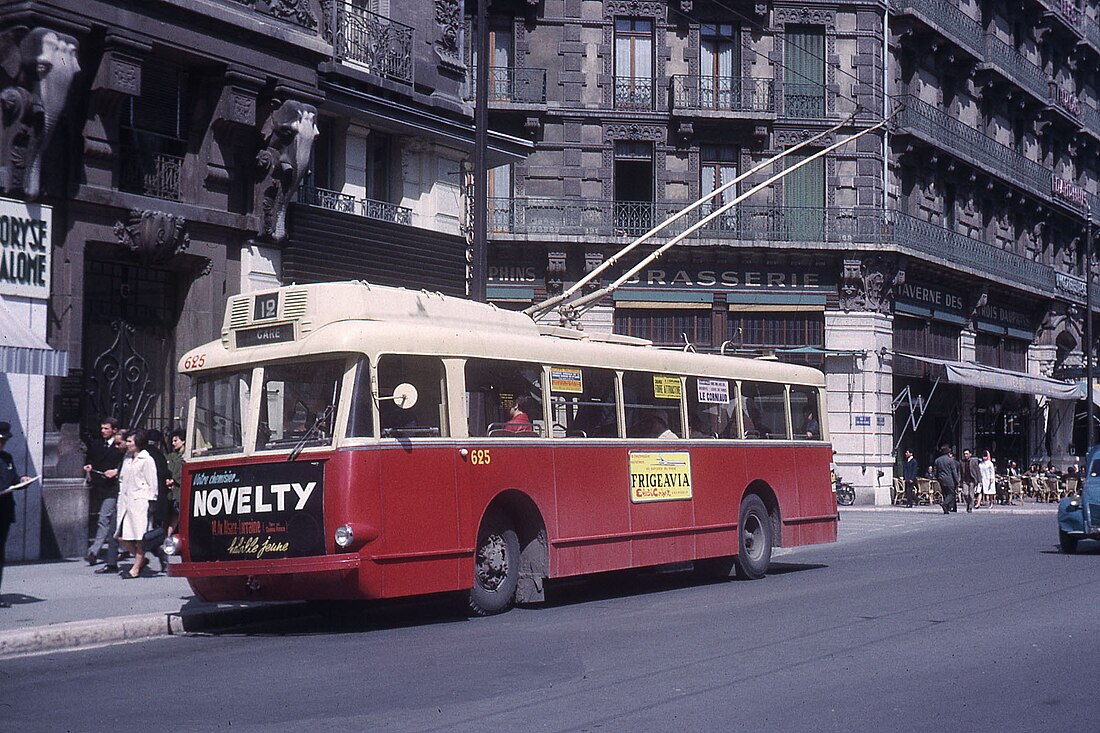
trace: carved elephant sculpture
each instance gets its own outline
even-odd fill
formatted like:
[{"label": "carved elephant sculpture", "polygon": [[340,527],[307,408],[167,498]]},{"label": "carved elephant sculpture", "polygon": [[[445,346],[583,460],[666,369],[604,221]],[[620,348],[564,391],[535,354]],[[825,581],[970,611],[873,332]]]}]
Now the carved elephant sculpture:
[{"label": "carved elephant sculpture", "polygon": [[290,200],[308,168],[314,143],[319,133],[316,122],[317,112],[315,106],[295,101],[284,101],[269,117],[262,130],[265,146],[256,157],[261,179],[257,187],[257,210],[261,217],[260,238],[278,241],[285,238],[285,215]]},{"label": "carved elephant sculpture", "polygon": [[0,192],[22,192],[29,200],[39,196],[42,159],[57,122],[66,104],[72,81],[80,69],[77,57],[78,41],[71,36],[41,27],[32,30],[19,26],[0,33],[0,165]]}]

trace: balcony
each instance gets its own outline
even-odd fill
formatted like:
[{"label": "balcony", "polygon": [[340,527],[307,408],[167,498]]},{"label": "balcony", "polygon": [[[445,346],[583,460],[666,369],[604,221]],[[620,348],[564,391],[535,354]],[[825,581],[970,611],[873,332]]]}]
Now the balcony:
[{"label": "balcony", "polygon": [[1100,51],[1100,24],[1092,18],[1083,16],[1080,27],[1089,44],[1091,44],[1095,50]]},{"label": "balcony", "polygon": [[1041,164],[1031,160],[935,107],[915,97],[903,95],[894,99],[903,106],[896,119],[899,130],[908,130],[932,145],[948,152],[975,167],[998,176],[1010,184],[1016,185],[1045,200],[1051,200],[1051,172]]},{"label": "balcony", "polygon": [[1049,90],[1050,104],[1051,108],[1059,112],[1077,127],[1081,127],[1083,120],[1083,105],[1078,95],[1075,91],[1064,89],[1051,82]]},{"label": "balcony", "polygon": [[891,0],[890,5],[896,14],[913,16],[978,59],[982,58],[984,47],[982,26],[964,13],[957,7],[946,0]]},{"label": "balcony", "polygon": [[1100,138],[1100,113],[1095,108],[1088,104],[1082,103],[1080,106],[1080,118],[1087,131],[1095,137]]},{"label": "balcony", "polygon": [[825,116],[826,109],[825,98],[825,88],[822,84],[812,83],[785,83],[783,90],[783,108],[781,112],[782,116],[790,118],[821,118]]},{"label": "balcony", "polygon": [[413,83],[412,45],[413,41],[413,28],[349,3],[336,1],[332,5],[332,18],[326,25],[325,39],[332,43],[334,59],[362,69],[367,73],[405,83]]},{"label": "balcony", "polygon": [[[689,241],[728,246],[759,247],[762,242],[806,243],[810,244],[897,251],[1011,285],[1049,294],[1055,294],[1055,273],[1051,267],[904,213],[873,208],[799,208],[741,204],[710,222]],[[524,236],[624,238],[638,236],[683,206],[675,203],[623,202],[574,199],[525,199],[495,198],[489,200],[489,226],[492,233]],[[659,234],[657,241],[665,241],[705,215],[697,212]]]},{"label": "balcony", "polygon": [[[488,86],[490,103],[529,105],[544,105],[546,101],[546,70],[532,68],[490,67]],[[466,99],[471,102],[476,96],[476,67],[471,67],[468,77]]]},{"label": "balcony", "polygon": [[119,189],[124,191],[167,200],[181,200],[181,178],[187,141],[131,128],[123,128],[121,135]]},{"label": "balcony", "polygon": [[671,109],[675,112],[712,112],[719,113],[730,112],[775,113],[774,81],[770,79],[705,76],[675,75],[671,81]]},{"label": "balcony", "polygon": [[386,202],[366,198],[358,199],[350,195],[322,188],[312,188],[302,187],[299,194],[299,201],[308,205],[377,220],[404,225],[412,225],[412,213],[411,209]]},{"label": "balcony", "polygon": [[1076,0],[1039,0],[1040,5],[1043,6],[1050,15],[1060,20],[1067,28],[1079,34],[1083,13],[1078,9]]},{"label": "balcony", "polygon": [[614,80],[614,108],[618,110],[652,111],[654,107],[654,83],[652,77],[642,77],[616,76]]},{"label": "balcony", "polygon": [[983,66],[995,68],[1006,80],[1022,87],[1044,103],[1050,98],[1050,79],[1042,69],[1035,65],[1011,46],[992,34],[987,34],[985,40],[986,62]]}]

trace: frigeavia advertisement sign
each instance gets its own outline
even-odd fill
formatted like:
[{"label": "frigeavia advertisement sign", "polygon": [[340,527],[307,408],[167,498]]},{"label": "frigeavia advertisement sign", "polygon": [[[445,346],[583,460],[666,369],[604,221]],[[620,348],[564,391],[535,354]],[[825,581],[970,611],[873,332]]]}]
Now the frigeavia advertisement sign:
[{"label": "frigeavia advertisement sign", "polygon": [[52,226],[52,210],[49,206],[0,198],[0,295],[6,295],[40,299],[49,299],[50,285]]},{"label": "frigeavia advertisement sign", "polygon": [[192,475],[189,542],[193,561],[229,560],[256,560],[321,555],[325,553],[323,510],[323,463],[302,461],[267,464],[223,467],[195,471]]}]

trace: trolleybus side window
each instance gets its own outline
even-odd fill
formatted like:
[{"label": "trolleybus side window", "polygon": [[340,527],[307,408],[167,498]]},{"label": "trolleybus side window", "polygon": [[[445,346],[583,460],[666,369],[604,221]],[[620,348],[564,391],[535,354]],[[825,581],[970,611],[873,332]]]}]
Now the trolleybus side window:
[{"label": "trolleybus side window", "polygon": [[306,446],[331,444],[335,414],[344,368],[344,360],[328,360],[317,362],[301,362],[267,365],[264,370],[260,404],[260,416],[256,442],[257,451],[291,447],[303,441]]},{"label": "trolleybus side window", "polygon": [[673,439],[683,437],[680,406],[682,395],[682,382],[679,376],[667,374],[643,372],[625,372],[623,376],[623,396],[626,424],[626,434],[628,438],[652,438]]},{"label": "trolleybus side window", "polygon": [[373,411],[370,382],[370,365],[368,359],[360,358],[357,365],[353,390],[350,402],[350,412],[347,430],[347,437],[373,437]]},{"label": "trolleybus side window", "polygon": [[731,380],[701,377],[688,377],[686,394],[688,410],[689,434],[690,438],[736,438],[737,434],[735,414],[733,410],[735,394],[734,384]]},{"label": "trolleybus side window", "polygon": [[586,367],[549,366],[549,377],[551,393],[552,427],[555,436],[574,437],[618,437],[618,431],[615,383],[615,373],[611,370]]},{"label": "trolleybus side window", "polygon": [[[434,437],[447,436],[446,374],[444,364],[439,358],[413,355],[384,355],[379,358],[378,373],[379,392],[378,396],[381,436],[393,438]],[[400,384],[415,387],[416,398],[411,404],[394,398]]]},{"label": "trolleybus side window", "polygon": [[741,392],[744,404],[743,414],[745,437],[749,439],[764,439],[777,440],[788,439],[785,387],[780,384],[749,382],[741,382]]},{"label": "trolleybus side window", "polygon": [[820,440],[822,436],[819,409],[820,409],[818,388],[798,385],[791,385],[790,390],[790,405],[793,434],[794,439],[809,440]]},{"label": "trolleybus side window", "polygon": [[243,451],[244,439],[243,428],[244,416],[248,414],[253,370],[248,369],[198,380],[195,387],[196,408],[194,426],[194,434],[191,438],[191,453],[196,456]]},{"label": "trolleybus side window", "polygon": [[465,378],[467,398],[469,435],[474,437],[479,436],[531,437],[543,434],[544,425],[542,410],[541,379],[542,365],[497,360],[471,359],[465,365]]}]

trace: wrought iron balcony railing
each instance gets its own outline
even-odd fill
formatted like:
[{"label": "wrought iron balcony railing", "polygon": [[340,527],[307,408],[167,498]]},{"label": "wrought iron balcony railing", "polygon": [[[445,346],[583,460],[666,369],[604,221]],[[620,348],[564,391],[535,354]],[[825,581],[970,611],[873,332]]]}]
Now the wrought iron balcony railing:
[{"label": "wrought iron balcony railing", "polygon": [[1094,49],[1100,51],[1100,24],[1094,19],[1083,15],[1080,27],[1088,43],[1092,45]]},{"label": "wrought iron balcony railing", "polygon": [[331,0],[330,17],[326,19],[325,38],[332,43],[334,58],[339,61],[352,63],[375,75],[407,83],[413,82],[413,65],[412,56],[413,28],[350,3]]},{"label": "wrought iron balcony railing", "polygon": [[946,0],[891,0],[891,6],[895,13],[914,15],[977,58],[981,58],[984,49],[983,38],[983,30],[981,24],[968,16],[957,7]]},{"label": "wrought iron balcony railing", "polygon": [[153,152],[132,146],[123,146],[121,153],[120,190],[168,200],[181,200],[181,174],[185,157],[159,152]]},{"label": "wrought iron balcony railing", "polygon": [[[890,247],[927,259],[1049,293],[1055,293],[1055,275],[1052,267],[901,212],[876,208],[806,208],[740,204],[709,223],[693,236],[719,244],[779,242],[833,243],[843,246]],[[632,237],[640,234],[682,207],[682,203],[622,202],[576,199],[528,199],[494,198],[489,200],[489,226],[493,233],[523,235]],[[707,214],[699,212],[667,229],[657,239],[666,240]]]},{"label": "wrought iron balcony railing", "polygon": [[812,83],[785,83],[783,90],[783,107],[781,114],[786,117],[803,118],[817,118],[824,117],[826,112],[826,105],[825,88],[822,84]]},{"label": "wrought iron balcony railing", "polygon": [[654,109],[654,83],[652,77],[640,77],[616,76],[614,80],[614,109],[625,110],[649,111]]},{"label": "wrought iron balcony railing", "polygon": [[1095,108],[1083,102],[1080,106],[1080,117],[1085,127],[1095,136],[1100,137],[1100,113]]},{"label": "wrought iron balcony railing", "polygon": [[351,195],[322,188],[301,187],[299,195],[300,202],[309,205],[373,219],[405,225],[411,225],[412,213],[411,209],[386,202],[366,198],[358,199]]},{"label": "wrought iron balcony railing", "polygon": [[985,39],[986,60],[997,67],[1005,78],[1019,85],[1043,101],[1048,100],[1050,92],[1050,79],[1043,70],[1034,64],[1010,45],[1006,43],[992,34],[986,34]]},{"label": "wrought iron balcony railing", "polygon": [[950,152],[961,159],[966,160],[1012,184],[1019,185],[1030,192],[1047,200],[1051,197],[1051,171],[1041,164],[1031,160],[937,108],[911,95],[902,95],[894,99],[903,106],[896,119],[898,127],[916,132],[930,143]]},{"label": "wrought iron balcony railing", "polygon": [[676,111],[726,111],[775,113],[774,80],[764,78],[752,78],[676,75],[671,79],[671,108]]},{"label": "wrought iron balcony railing", "polygon": [[[546,104],[546,70],[532,68],[490,67],[489,82],[489,102],[520,104]],[[474,100],[476,92],[476,67],[471,67],[468,75],[466,96],[467,100]]]},{"label": "wrought iron balcony railing", "polygon": [[1075,31],[1079,30],[1082,14],[1077,5],[1077,0],[1040,0],[1040,3],[1054,16],[1060,19],[1069,28]]}]

